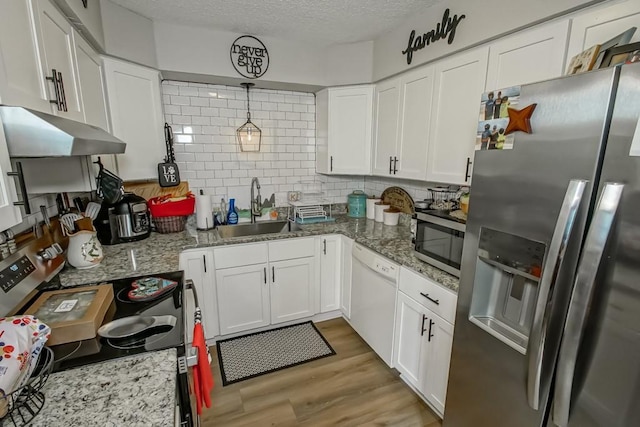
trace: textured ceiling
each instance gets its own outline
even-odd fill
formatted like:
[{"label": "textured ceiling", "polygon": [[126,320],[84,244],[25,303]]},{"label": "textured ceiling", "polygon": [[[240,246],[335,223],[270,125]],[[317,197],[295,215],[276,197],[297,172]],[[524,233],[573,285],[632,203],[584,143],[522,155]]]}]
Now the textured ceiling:
[{"label": "textured ceiling", "polygon": [[411,15],[443,0],[110,0],[120,5],[155,21],[168,22],[198,26],[240,33],[303,41],[317,45],[325,45],[372,40],[381,34],[395,27]]}]

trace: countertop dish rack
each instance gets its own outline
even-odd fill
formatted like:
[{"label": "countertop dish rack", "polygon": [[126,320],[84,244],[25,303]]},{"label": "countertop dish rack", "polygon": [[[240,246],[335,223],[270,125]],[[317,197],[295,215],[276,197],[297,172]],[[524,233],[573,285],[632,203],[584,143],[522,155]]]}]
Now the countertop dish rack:
[{"label": "countertop dish rack", "polygon": [[316,199],[310,199],[306,200],[289,202],[290,205],[288,214],[289,220],[294,221],[300,224],[307,224],[323,222],[331,222],[336,220],[332,216],[332,203],[330,200],[322,198],[318,198]]}]

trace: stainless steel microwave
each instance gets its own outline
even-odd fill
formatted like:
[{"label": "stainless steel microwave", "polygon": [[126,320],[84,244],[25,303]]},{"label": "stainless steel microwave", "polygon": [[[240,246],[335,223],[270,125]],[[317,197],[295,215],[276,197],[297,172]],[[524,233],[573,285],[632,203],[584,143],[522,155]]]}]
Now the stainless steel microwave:
[{"label": "stainless steel microwave", "polygon": [[465,224],[454,219],[446,219],[446,215],[436,216],[428,213],[416,212],[412,226],[413,239],[415,256],[424,261],[440,269],[458,277],[460,276],[460,269],[465,231]]}]

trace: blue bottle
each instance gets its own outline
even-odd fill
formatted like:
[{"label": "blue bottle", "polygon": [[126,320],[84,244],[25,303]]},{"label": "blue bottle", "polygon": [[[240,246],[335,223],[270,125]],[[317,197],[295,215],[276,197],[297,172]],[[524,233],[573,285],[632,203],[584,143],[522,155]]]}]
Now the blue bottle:
[{"label": "blue bottle", "polygon": [[235,209],[235,199],[231,198],[229,201],[229,207],[227,217],[227,224],[237,224],[238,222],[238,215]]}]

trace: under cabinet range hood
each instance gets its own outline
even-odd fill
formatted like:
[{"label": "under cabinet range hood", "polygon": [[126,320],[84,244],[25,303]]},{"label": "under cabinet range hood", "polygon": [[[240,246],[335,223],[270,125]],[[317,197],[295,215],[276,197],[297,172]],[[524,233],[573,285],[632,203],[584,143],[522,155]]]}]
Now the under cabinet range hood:
[{"label": "under cabinet range hood", "polygon": [[22,107],[0,105],[0,118],[2,122],[7,143],[9,156],[13,158],[82,156],[104,154],[120,154],[125,152],[126,144],[117,138],[100,128],[68,119]]}]

